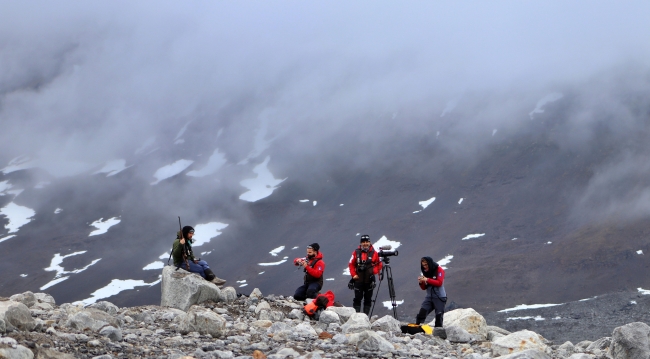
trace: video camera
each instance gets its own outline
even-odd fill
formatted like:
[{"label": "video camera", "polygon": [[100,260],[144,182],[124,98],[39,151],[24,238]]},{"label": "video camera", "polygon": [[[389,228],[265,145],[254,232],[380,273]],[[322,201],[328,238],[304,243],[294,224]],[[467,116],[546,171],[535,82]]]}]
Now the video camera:
[{"label": "video camera", "polygon": [[398,252],[397,250],[393,251],[389,251],[393,248],[392,247],[391,245],[387,245],[385,246],[379,247],[378,257],[384,258],[392,256],[398,256]]}]

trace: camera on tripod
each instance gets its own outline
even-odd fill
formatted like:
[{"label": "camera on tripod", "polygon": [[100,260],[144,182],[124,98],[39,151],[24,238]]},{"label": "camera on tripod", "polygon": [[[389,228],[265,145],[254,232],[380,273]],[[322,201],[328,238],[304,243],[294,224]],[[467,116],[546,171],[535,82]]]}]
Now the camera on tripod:
[{"label": "camera on tripod", "polygon": [[382,258],[384,258],[392,256],[398,256],[398,250],[392,251],[391,252],[392,246],[388,245],[387,246],[383,246],[379,248],[378,256]]}]

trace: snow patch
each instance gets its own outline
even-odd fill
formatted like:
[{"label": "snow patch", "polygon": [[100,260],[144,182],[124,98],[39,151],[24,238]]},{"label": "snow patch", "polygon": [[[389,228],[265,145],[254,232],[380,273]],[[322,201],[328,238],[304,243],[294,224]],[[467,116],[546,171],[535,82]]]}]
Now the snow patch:
[{"label": "snow patch", "polygon": [[286,262],[288,257],[285,256],[282,260],[276,262],[264,263],[258,263],[258,265],[263,266],[272,266],[279,265]]},{"label": "snow patch", "polygon": [[309,199],[302,199],[304,200],[299,200],[299,202],[304,203],[309,202]]},{"label": "snow patch", "polygon": [[[382,303],[384,307],[385,307],[390,310],[392,310],[393,306],[391,301],[383,301]],[[404,300],[400,300],[402,301],[396,301],[396,307],[404,303]]]},{"label": "snow patch", "polygon": [[107,173],[106,177],[110,177],[132,166],[126,166],[126,160],[122,159],[113,160],[109,161],[99,170],[93,173],[93,174]]},{"label": "snow patch", "polygon": [[190,120],[182,127],[174,139],[175,143],[177,142],[185,132],[188,126],[192,121]]},{"label": "snow patch", "polygon": [[23,278],[28,276],[28,274],[20,274],[21,278],[22,276]]},{"label": "snow patch", "polygon": [[297,249],[300,247],[296,246],[291,249],[293,250]]},{"label": "snow patch", "polygon": [[63,210],[60,208],[56,208],[54,212],[54,214],[57,214],[61,212]]},{"label": "snow patch", "polygon": [[136,155],[141,153],[148,149],[150,147],[155,143],[156,137],[151,137],[144,142],[140,148],[136,149],[135,153]]},{"label": "snow patch", "polygon": [[529,114],[530,119],[532,120],[534,116],[534,114],[542,113],[545,111],[542,109],[546,104],[557,101],[563,97],[563,93],[552,93],[545,96],[537,102],[535,109],[532,110]]},{"label": "snow patch", "polygon": [[313,201],[313,206],[316,206],[317,205],[317,201]]},{"label": "snow patch", "polygon": [[635,301],[630,301],[631,306],[632,305],[636,305],[638,303]]},{"label": "snow patch", "polygon": [[455,256],[451,255],[447,255],[442,259],[437,262],[442,268],[446,270],[447,269],[446,265],[450,263],[451,259]]},{"label": "snow patch", "polygon": [[461,239],[463,240],[467,240],[481,237],[485,235],[485,233],[481,233],[483,234],[470,234]]},{"label": "snow patch", "polygon": [[147,283],[142,280],[138,280],[126,279],[128,280],[113,279],[108,285],[97,290],[93,292],[89,298],[73,303],[74,304],[83,304],[85,307],[96,302],[101,299],[107,298],[118,294],[123,291],[127,290],[131,290],[137,287],[142,286],[152,286],[160,282],[161,278],[151,283]]},{"label": "snow patch", "polygon": [[110,227],[114,226],[121,222],[121,220],[117,217],[113,217],[104,221],[103,222],[103,218],[98,219],[89,225],[98,229],[93,231],[88,235],[91,236],[100,235],[106,233]]},{"label": "snow patch", "polygon": [[30,222],[33,218],[36,212],[34,210],[27,207],[18,205],[13,202],[11,202],[4,207],[0,209],[0,214],[4,215],[9,221],[9,223],[5,225],[5,229],[9,229],[8,233],[14,233],[18,231],[20,227]]},{"label": "snow patch", "polygon": [[212,239],[223,233],[221,231],[229,225],[224,223],[218,222],[211,222],[203,224],[198,224],[194,227],[195,229],[195,234],[193,238],[193,242],[192,246],[197,247],[207,243]]},{"label": "snow patch", "polygon": [[75,269],[71,271],[66,271],[61,265],[64,259],[69,257],[86,253],[86,251],[78,251],[61,257],[60,253],[56,253],[52,259],[49,267],[44,268],[45,271],[55,271],[56,274],[53,280],[40,287],[41,291],[70,278],[63,275],[70,274],[75,274],[80,273],[84,271],[101,260],[101,258],[93,260],[91,263],[84,267],[79,269]]},{"label": "snow patch", "polygon": [[239,280],[241,281],[236,281],[236,283],[246,283],[246,280]]},{"label": "snow patch", "polygon": [[281,251],[285,249],[285,246],[281,246],[274,249],[269,252],[272,256],[277,256]]},{"label": "snow patch", "polygon": [[267,156],[264,162],[254,167],[253,172],[257,174],[257,178],[245,179],[240,182],[241,185],[249,190],[241,195],[240,194],[240,199],[250,202],[255,202],[266,197],[270,196],[280,183],[286,180],[286,178],[281,180],[275,179],[267,167],[270,160],[270,156]]},{"label": "snow patch", "polygon": [[170,164],[162,167],[157,170],[156,171],[153,176],[157,179],[155,180],[157,181],[151,182],[151,185],[155,185],[162,181],[166,179],[174,176],[180,173],[189,167],[194,161],[182,159]]},{"label": "snow patch", "polygon": [[340,206],[344,206],[344,204],[340,204]]},{"label": "snow patch", "polygon": [[506,321],[517,320],[526,320],[533,319],[536,321],[542,321],[546,319],[544,318],[539,315],[538,315],[534,317],[529,316],[521,317],[510,317],[506,319]]},{"label": "snow patch", "polygon": [[521,310],[533,309],[549,307],[550,307],[562,305],[565,303],[562,303],[558,304],[542,304],[524,305],[524,304],[516,306],[512,308],[510,308],[498,311],[499,312],[505,312]]},{"label": "snow patch", "polygon": [[0,170],[4,175],[17,171],[36,167],[35,162],[29,156],[25,155],[20,156],[15,158],[10,161],[7,166]]},{"label": "snow patch", "polygon": [[224,165],[228,162],[226,159],[225,154],[219,152],[216,148],[213,153],[208,160],[207,164],[203,168],[199,170],[194,170],[190,171],[185,175],[193,177],[202,177],[214,174]]},{"label": "snow patch", "polygon": [[328,278],[324,280],[328,281],[333,281],[336,279],[334,278]]},{"label": "snow patch", "polygon": [[10,236],[6,236],[2,238],[0,238],[0,242],[3,242],[4,241],[12,238],[16,236],[14,235],[8,235]]},{"label": "snow patch", "polygon": [[249,285],[247,284],[243,284],[238,287],[245,287]]},{"label": "snow patch", "polygon": [[639,250],[635,252],[638,253],[636,254],[643,255],[643,251],[641,250]]},{"label": "snow patch", "polygon": [[638,292],[643,295],[650,295],[650,290],[645,290],[639,287],[638,289],[637,287]]},{"label": "snow patch", "polygon": [[143,267],[143,270],[151,270],[160,269],[164,268],[164,263],[159,261],[155,261]]},{"label": "snow patch", "polygon": [[264,271],[260,272],[259,271],[258,275],[264,274],[266,272]]},{"label": "snow patch", "polygon": [[460,198],[458,202],[459,205],[463,202],[464,198]]}]

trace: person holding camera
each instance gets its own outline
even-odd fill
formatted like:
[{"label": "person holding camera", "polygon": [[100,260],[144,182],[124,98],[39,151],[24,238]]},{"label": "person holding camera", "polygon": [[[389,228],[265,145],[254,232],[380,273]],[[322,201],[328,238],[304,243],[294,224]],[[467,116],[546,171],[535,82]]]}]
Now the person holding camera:
[{"label": "person holding camera", "polygon": [[325,267],[322,253],[319,251],[320,247],[318,243],[312,243],[307,248],[307,257],[303,258],[296,258],[294,261],[294,265],[303,267],[305,272],[304,279],[304,284],[296,289],[293,297],[296,300],[302,301],[308,298],[315,298],[323,285],[323,275]]},{"label": "person holding camera", "polygon": [[[447,300],[447,296],[443,285],[445,272],[443,268],[433,261],[431,257],[422,257],[420,262],[421,266],[422,275],[417,278],[421,289],[426,290],[427,294],[416,317],[416,324],[420,324],[424,322],[428,314],[435,310],[435,328],[441,328],[443,325],[443,318],[445,305]],[[433,329],[437,331],[438,329]]]},{"label": "person holding camera", "polygon": [[177,233],[177,237],[173,244],[172,254],[174,266],[182,268],[190,272],[199,274],[205,279],[217,285],[223,285],[226,281],[226,280],[218,278],[212,271],[206,261],[195,258],[191,246],[193,241],[192,239],[195,232],[193,227],[189,226],[185,226]]},{"label": "person holding camera", "polygon": [[381,270],[382,264],[377,253],[371,244],[369,235],[362,235],[360,241],[359,247],[353,251],[349,264],[349,268],[352,278],[349,285],[349,289],[354,289],[355,293],[353,301],[353,307],[357,312],[361,312],[361,305],[362,299],[364,304],[363,311],[368,316],[372,305],[372,295],[376,282],[375,277]]}]

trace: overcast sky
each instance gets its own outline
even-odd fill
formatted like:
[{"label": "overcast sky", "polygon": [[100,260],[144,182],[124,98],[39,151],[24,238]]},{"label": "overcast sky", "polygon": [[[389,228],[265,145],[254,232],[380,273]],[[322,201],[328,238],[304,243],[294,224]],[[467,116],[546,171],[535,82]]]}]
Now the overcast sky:
[{"label": "overcast sky", "polygon": [[[2,128],[0,166],[24,153],[63,169],[59,175],[72,174],[115,158],[127,158],[149,138],[160,146],[169,146],[182,127],[192,120],[188,132],[200,130],[216,139],[209,151],[214,150],[218,130],[226,129],[219,145],[239,162],[253,149],[254,135],[262,120],[269,121],[268,137],[287,135],[285,146],[317,152],[319,139],[331,134],[373,127],[374,122],[396,122],[400,131],[419,132],[422,119],[437,119],[449,103],[485,96],[481,110],[469,116],[450,133],[456,136],[449,144],[461,148],[475,129],[488,130],[524,118],[544,94],[572,86],[586,86],[597,77],[631,68],[646,74],[650,60],[650,4],[646,1],[591,1],[415,2],[403,3],[358,1],[298,2],[169,2],[159,1],[27,2],[0,1],[0,121]],[[395,134],[372,129],[367,140]],[[470,111],[461,104],[455,111]]]}]

